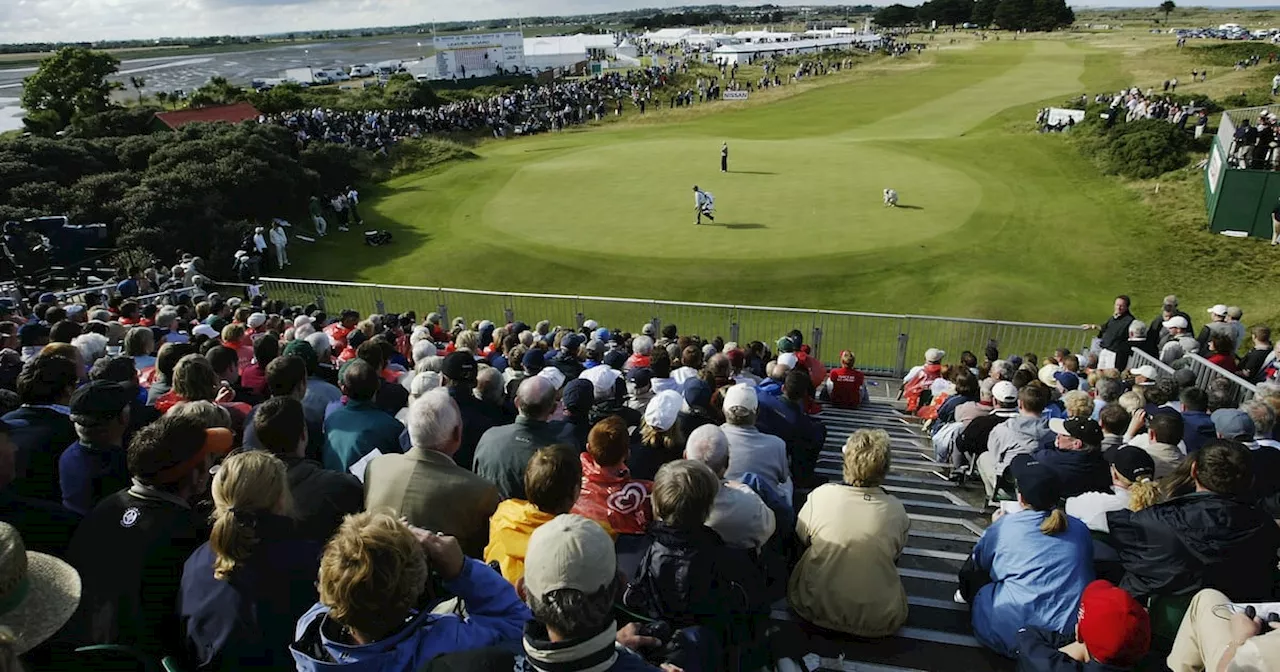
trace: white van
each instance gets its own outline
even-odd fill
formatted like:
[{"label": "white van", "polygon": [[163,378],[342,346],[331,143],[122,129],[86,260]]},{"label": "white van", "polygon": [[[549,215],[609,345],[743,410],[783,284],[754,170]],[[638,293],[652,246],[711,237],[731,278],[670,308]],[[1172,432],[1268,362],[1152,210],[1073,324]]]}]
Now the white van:
[{"label": "white van", "polygon": [[369,64],[351,65],[349,73],[352,78],[370,77],[374,75],[375,73],[372,67]]}]

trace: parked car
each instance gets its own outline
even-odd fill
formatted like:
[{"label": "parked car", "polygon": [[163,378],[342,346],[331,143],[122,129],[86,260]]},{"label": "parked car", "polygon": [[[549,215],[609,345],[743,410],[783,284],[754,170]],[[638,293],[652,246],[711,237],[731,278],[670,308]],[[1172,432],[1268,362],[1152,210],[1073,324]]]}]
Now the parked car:
[{"label": "parked car", "polygon": [[352,78],[370,77],[375,74],[374,70],[369,64],[351,65],[349,73]]}]

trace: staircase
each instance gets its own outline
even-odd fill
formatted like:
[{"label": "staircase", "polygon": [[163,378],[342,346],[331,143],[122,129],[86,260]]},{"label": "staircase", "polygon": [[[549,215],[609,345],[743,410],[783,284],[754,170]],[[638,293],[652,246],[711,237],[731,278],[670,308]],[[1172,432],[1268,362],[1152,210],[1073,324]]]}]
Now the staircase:
[{"label": "staircase", "polygon": [[[958,571],[989,521],[980,484],[963,487],[946,480],[941,466],[934,462],[928,435],[899,410],[901,404],[878,397],[854,412],[826,406],[818,417],[828,426],[828,437],[816,471],[830,482],[842,480],[842,445],[855,429],[884,429],[891,437],[891,469],[883,488],[903,503],[912,522],[907,545],[897,565],[908,595],[909,613],[907,624],[893,636],[882,640],[836,639],[821,635],[808,634],[809,666],[831,671],[900,672],[916,670],[970,672],[1013,670],[1013,663],[984,649],[973,636],[968,605],[953,602]],[[783,600],[775,604],[771,616],[776,621],[796,621]]]}]

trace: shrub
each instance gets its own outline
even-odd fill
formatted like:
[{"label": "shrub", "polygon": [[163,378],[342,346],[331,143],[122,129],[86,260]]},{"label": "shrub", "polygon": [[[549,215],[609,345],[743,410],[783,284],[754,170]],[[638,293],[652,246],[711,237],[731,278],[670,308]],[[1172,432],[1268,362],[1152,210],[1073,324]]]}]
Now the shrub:
[{"label": "shrub", "polygon": [[392,177],[425,171],[439,167],[451,162],[475,159],[477,155],[465,146],[456,142],[432,138],[424,138],[403,141],[391,150],[390,176]]},{"label": "shrub", "polygon": [[[1144,119],[1126,123],[1119,122],[1109,129],[1097,126],[1085,126],[1083,136],[1094,135],[1079,140],[1082,151],[1090,155],[1104,172],[1139,179],[1152,178],[1187,165],[1190,139],[1186,132],[1165,121]],[[1094,129],[1102,130],[1091,133],[1087,132]]]},{"label": "shrub", "polygon": [[1265,60],[1271,55],[1280,56],[1280,48],[1267,42],[1257,41],[1244,41],[1191,47],[1193,57],[1199,61],[1210,65],[1231,66],[1240,61],[1256,55]]}]

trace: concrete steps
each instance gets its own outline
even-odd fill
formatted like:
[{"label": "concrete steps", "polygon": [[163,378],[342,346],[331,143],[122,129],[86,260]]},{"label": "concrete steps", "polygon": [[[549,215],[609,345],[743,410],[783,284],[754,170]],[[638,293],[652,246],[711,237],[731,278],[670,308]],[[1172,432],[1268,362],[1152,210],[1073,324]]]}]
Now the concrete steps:
[{"label": "concrete steps", "polygon": [[[946,479],[945,468],[934,461],[930,442],[917,423],[904,416],[895,402],[876,399],[854,412],[826,407],[819,416],[828,427],[828,437],[816,471],[828,481],[841,481],[841,447],[854,429],[884,429],[891,437],[891,473],[884,488],[902,501],[912,522],[907,545],[897,565],[908,595],[909,611],[907,624],[892,636],[881,640],[862,640],[833,633],[808,633],[809,662],[829,671],[908,672],[915,670],[970,672],[1013,670],[1013,663],[986,650],[973,637],[968,606],[952,601],[957,587],[957,572],[990,520],[980,486],[960,487]],[[783,599],[773,606],[772,617],[776,622],[797,622]]]}]

